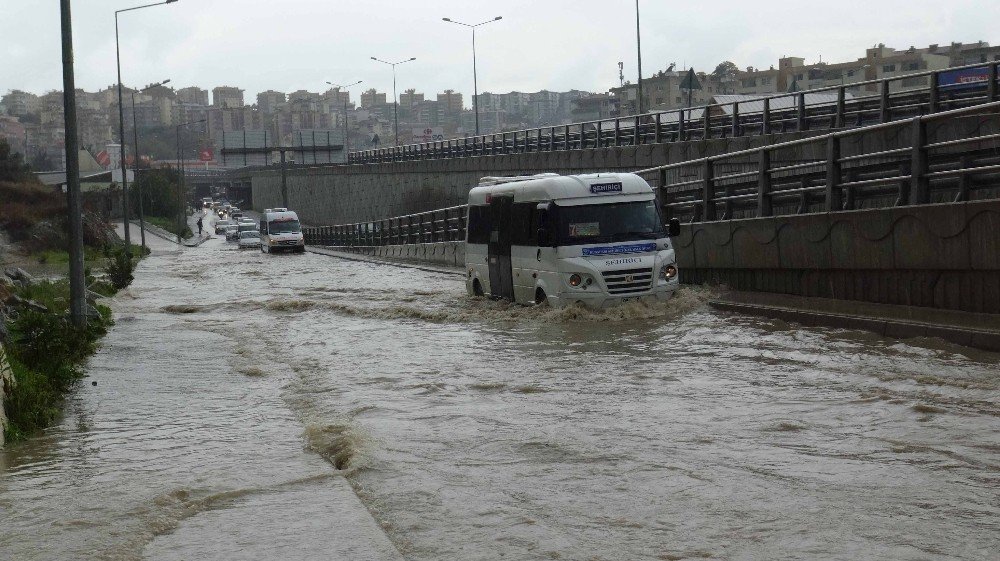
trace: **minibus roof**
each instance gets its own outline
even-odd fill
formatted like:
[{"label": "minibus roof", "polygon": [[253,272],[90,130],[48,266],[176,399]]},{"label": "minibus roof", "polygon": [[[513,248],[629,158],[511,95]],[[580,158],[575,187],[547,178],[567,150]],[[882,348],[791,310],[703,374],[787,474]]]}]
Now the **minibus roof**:
[{"label": "minibus roof", "polygon": [[650,200],[654,198],[654,192],[647,182],[637,175],[630,173],[602,173],[594,174],[561,176],[554,174],[512,178],[484,178],[481,185],[470,190],[468,201],[470,205],[477,206],[487,205],[493,196],[512,195],[515,202],[536,202],[555,201],[559,204],[568,205],[593,204],[621,202],[633,200]]},{"label": "minibus roof", "polygon": [[285,221],[298,220],[297,214],[293,211],[286,211],[282,212],[265,212],[263,216],[264,220],[268,222],[277,221]]}]

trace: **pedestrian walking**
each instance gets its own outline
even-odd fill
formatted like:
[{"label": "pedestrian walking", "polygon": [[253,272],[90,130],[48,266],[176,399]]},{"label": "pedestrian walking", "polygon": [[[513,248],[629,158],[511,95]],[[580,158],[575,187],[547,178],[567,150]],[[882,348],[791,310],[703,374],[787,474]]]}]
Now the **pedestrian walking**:
[{"label": "pedestrian walking", "polygon": [[203,226],[203,219],[204,218],[200,217],[197,221],[198,234],[200,238],[202,236]]}]

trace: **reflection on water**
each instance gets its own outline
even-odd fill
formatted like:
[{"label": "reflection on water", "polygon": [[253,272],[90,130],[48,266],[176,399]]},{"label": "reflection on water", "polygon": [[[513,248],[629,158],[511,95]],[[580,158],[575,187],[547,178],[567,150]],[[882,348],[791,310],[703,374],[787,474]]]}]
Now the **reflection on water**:
[{"label": "reflection on water", "polygon": [[[249,557],[274,558],[287,541],[215,535],[223,528],[274,528],[276,511],[291,520],[330,517],[328,492],[343,475],[405,558],[413,560],[464,559],[986,559],[1000,547],[1000,443],[998,357],[931,340],[900,343],[859,332],[798,328],[783,322],[718,314],[704,306],[709,291],[687,288],[675,301],[653,307],[636,304],[606,312],[536,309],[466,297],[460,277],[315,256],[265,256],[212,241],[196,251],[157,254],[143,265],[135,287],[115,300],[119,323],[89,369],[98,386],[82,386],[68,404],[65,421],[45,436],[0,454],[0,549],[18,558],[184,559],[194,545],[229,539]],[[319,547],[327,534],[305,525],[285,535]]]}]

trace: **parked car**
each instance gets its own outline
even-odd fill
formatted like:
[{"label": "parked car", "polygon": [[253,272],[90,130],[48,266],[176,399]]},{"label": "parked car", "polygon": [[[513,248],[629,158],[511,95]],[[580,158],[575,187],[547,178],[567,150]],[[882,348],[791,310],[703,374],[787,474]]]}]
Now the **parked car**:
[{"label": "parked car", "polygon": [[259,232],[255,230],[247,230],[239,233],[238,246],[240,249],[249,248],[258,248],[261,244]]}]

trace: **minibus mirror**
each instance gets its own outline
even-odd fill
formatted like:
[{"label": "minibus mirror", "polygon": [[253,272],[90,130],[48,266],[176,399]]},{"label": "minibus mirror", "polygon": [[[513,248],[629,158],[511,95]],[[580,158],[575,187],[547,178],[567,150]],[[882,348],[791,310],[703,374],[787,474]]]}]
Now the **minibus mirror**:
[{"label": "minibus mirror", "polygon": [[668,223],[668,237],[675,237],[680,235],[680,221],[676,218],[671,218]]}]

